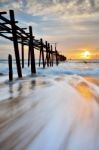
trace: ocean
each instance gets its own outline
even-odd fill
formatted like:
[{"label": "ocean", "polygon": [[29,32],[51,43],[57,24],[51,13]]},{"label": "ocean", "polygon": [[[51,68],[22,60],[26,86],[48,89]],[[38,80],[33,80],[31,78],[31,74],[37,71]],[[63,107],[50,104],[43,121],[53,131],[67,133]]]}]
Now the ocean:
[{"label": "ocean", "polygon": [[[55,67],[55,63],[54,65],[54,69],[52,68],[50,68],[50,71],[47,67],[44,71],[44,69],[42,69],[42,65],[40,69],[38,66],[38,61],[36,61],[37,73],[37,74],[41,73],[39,74],[43,74],[43,72],[47,74],[47,70],[48,72],[48,76],[49,74],[49,73],[54,75],[57,74],[57,73],[61,75],[62,74],[75,75],[73,74],[84,76],[97,76],[98,78],[99,74],[99,61],[97,60],[93,60],[95,61],[87,61],[89,62],[83,61],[69,61],[61,63],[60,63],[58,67]],[[8,61],[6,60],[0,60],[0,74],[1,76],[6,75],[8,75],[9,70],[8,67]],[[32,69],[28,68],[27,63],[27,59],[25,62],[25,69],[23,69],[23,74],[25,74],[25,76],[31,74],[30,70]],[[16,69],[16,63],[17,62],[13,61],[13,71],[14,75],[17,74]]]},{"label": "ocean", "polygon": [[51,67],[43,69],[41,65],[40,69],[38,66],[38,61],[36,64],[37,71],[36,75],[31,75],[31,69],[27,67],[27,61],[25,61],[25,68],[22,70],[23,74],[23,78],[19,80],[17,77],[16,66],[15,61],[13,61],[13,68],[14,78],[13,82],[9,82],[8,77],[8,66],[7,61],[1,60],[0,63],[0,150],[6,150],[11,149],[20,150],[24,149],[31,150],[98,150],[99,148],[99,61],[84,62],[82,61],[69,61],[61,63],[57,66],[54,63],[54,67]]}]

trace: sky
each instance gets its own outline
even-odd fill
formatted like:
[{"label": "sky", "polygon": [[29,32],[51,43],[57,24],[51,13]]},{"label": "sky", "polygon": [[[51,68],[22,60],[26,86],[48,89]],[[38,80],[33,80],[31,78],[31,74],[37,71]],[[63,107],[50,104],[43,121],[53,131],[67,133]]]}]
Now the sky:
[{"label": "sky", "polygon": [[[99,59],[99,0],[0,0],[0,11],[5,11],[9,12],[9,8],[15,10],[16,21],[17,19],[20,23],[18,24],[23,27],[28,27],[29,25],[33,26],[33,30],[34,34],[37,39],[42,38],[45,40],[47,40],[52,43],[57,43],[57,49],[69,59],[69,58],[74,59]],[[0,58],[4,58],[7,54],[13,52],[13,48],[12,43],[5,39],[0,37]],[[85,51],[90,52],[86,55]],[[26,50],[27,52],[27,47]]]}]

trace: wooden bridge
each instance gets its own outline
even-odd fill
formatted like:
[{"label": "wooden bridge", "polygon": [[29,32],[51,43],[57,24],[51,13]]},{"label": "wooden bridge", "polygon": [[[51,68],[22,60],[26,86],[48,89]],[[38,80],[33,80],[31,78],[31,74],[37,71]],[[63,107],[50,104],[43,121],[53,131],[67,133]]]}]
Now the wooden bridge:
[{"label": "wooden bridge", "polygon": [[[33,34],[31,25],[30,25],[27,33],[26,30],[28,28],[20,28],[18,25],[18,21],[15,20],[14,10],[9,10],[9,20],[6,16],[7,12],[0,12],[0,36],[1,36],[12,41],[13,43],[15,55],[17,71],[19,79],[20,78],[22,77],[22,68],[24,68],[24,47],[25,45],[28,46],[29,50],[28,51],[28,67],[31,63],[31,72],[32,74],[36,73],[35,56],[35,50],[39,50],[40,51],[39,60],[39,67],[41,63],[42,60],[43,68],[51,66],[53,66],[53,64],[56,60],[56,65],[58,65],[59,61],[63,61],[66,60],[66,57],[62,55],[60,55],[56,48],[56,45],[54,51],[52,45],[46,41],[44,43],[43,39],[37,40]],[[10,72],[12,72],[12,57],[13,56],[9,55],[9,60]],[[22,67],[21,64],[19,52],[19,44],[21,44],[22,58]]]}]

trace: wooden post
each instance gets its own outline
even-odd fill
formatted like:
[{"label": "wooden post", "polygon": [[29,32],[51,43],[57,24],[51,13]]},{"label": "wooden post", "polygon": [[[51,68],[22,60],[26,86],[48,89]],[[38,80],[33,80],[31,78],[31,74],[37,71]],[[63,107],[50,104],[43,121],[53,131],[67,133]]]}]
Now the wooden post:
[{"label": "wooden post", "polygon": [[50,48],[50,68],[52,65],[52,54],[51,45]]},{"label": "wooden post", "polygon": [[55,53],[56,51],[56,65],[58,65],[58,54],[56,49]]},{"label": "wooden post", "polygon": [[50,68],[51,66],[51,47],[49,43],[49,57],[48,55],[49,63]]},{"label": "wooden post", "polygon": [[28,68],[30,65],[30,53],[31,55],[30,50],[30,41],[29,41],[28,54]]},{"label": "wooden post", "polygon": [[43,41],[44,40],[40,39],[41,47],[41,52],[42,58],[43,68],[45,68],[45,64],[44,55],[43,45]]},{"label": "wooden post", "polygon": [[48,68],[48,44],[46,40],[46,62]]},{"label": "wooden post", "polygon": [[9,81],[12,81],[13,79],[13,75],[12,62],[12,57],[9,53],[8,57],[8,61],[9,69]]},{"label": "wooden post", "polygon": [[30,40],[29,45],[31,57],[31,72],[32,74],[36,73],[35,59],[34,49],[34,45],[33,40],[34,38],[32,34],[32,28],[33,27],[29,26]]},{"label": "wooden post", "polygon": [[51,44],[51,66],[53,66],[53,48]]},{"label": "wooden post", "polygon": [[58,57],[56,47],[56,42],[55,44],[55,49],[56,61],[56,65],[58,65]]},{"label": "wooden post", "polygon": [[22,77],[22,73],[20,61],[19,51],[18,44],[17,34],[17,30],[15,24],[14,11],[12,10],[10,10],[10,17],[12,29],[13,42],[15,54],[16,62],[17,69],[18,77],[21,78]]},{"label": "wooden post", "polygon": [[49,68],[50,56],[50,44],[48,42],[48,66]]},{"label": "wooden post", "polygon": [[40,49],[39,62],[39,68],[41,63],[41,59],[42,57],[43,68],[45,68],[45,64],[44,55],[43,45],[43,41],[44,40],[40,39]]},{"label": "wooden post", "polygon": [[40,50],[39,61],[39,66],[40,68],[41,60],[41,48]]},{"label": "wooden post", "polygon": [[24,68],[24,48],[23,37],[22,40],[22,68]]}]

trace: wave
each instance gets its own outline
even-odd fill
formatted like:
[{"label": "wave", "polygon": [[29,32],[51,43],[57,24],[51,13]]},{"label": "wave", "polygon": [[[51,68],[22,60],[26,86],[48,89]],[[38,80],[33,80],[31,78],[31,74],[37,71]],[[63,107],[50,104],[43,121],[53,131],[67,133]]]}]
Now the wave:
[{"label": "wave", "polygon": [[[37,74],[53,75],[67,75],[65,74],[70,75],[75,75],[73,74],[84,76],[99,76],[99,69],[89,69],[85,70],[81,69],[67,69],[59,67],[58,68],[56,67],[52,67],[54,68],[49,68],[45,69],[45,70],[41,68],[37,68]],[[9,70],[7,69],[2,69],[4,70],[0,70],[0,76],[3,76],[8,75]],[[22,69],[24,70],[22,71],[24,75],[29,75],[30,73],[31,75],[30,68],[24,68],[26,69]],[[17,74],[17,71],[15,67],[13,70],[14,75],[15,74]]]},{"label": "wave", "polygon": [[53,68],[42,70],[44,69],[39,69],[37,70],[38,74],[54,75],[67,75],[65,74],[70,75],[75,75],[73,74],[84,76],[98,76],[99,74],[99,69],[89,69],[85,70],[77,69],[67,69],[59,67],[53,67]]},{"label": "wave", "polygon": [[[37,75],[73,75],[77,74],[75,75],[86,76],[99,76],[99,63],[90,63],[92,64],[88,63],[87,64],[81,63],[72,62],[68,62],[64,63],[61,63],[58,67],[54,65],[54,67],[51,67],[43,69],[41,65],[41,68],[38,67],[38,65],[36,65],[37,71]],[[0,77],[3,76],[8,75],[9,73],[8,67],[7,63],[5,63],[3,64],[2,62],[2,66],[0,63]],[[23,70],[22,68],[23,76],[25,76],[30,75],[31,73],[31,69],[27,67],[27,64],[25,64],[25,68]],[[13,72],[14,76],[17,76],[17,72],[15,62],[13,65]]]}]

